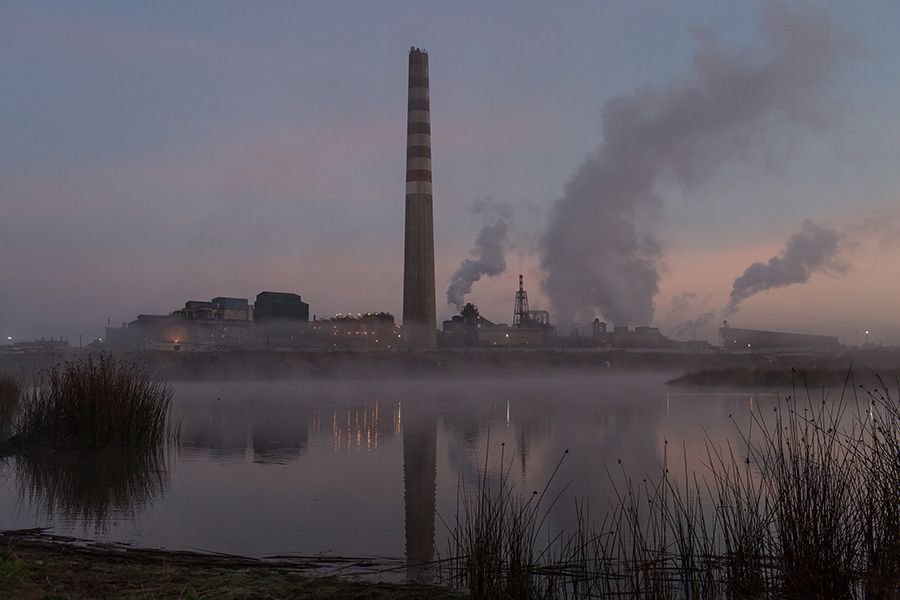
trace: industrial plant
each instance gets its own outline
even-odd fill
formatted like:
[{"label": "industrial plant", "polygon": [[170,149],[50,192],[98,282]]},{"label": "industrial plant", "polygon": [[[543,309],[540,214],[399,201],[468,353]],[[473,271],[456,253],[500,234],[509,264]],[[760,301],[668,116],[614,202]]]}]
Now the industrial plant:
[{"label": "industrial plant", "polygon": [[[460,313],[443,322],[440,332],[436,325],[435,272],[429,72],[428,53],[414,46],[409,50],[408,67],[402,327],[389,312],[376,311],[353,315],[338,314],[326,319],[310,318],[310,307],[297,293],[261,291],[252,303],[246,298],[219,296],[207,301],[188,300],[183,307],[165,314],[143,314],[119,327],[107,327],[104,336],[91,344],[124,351],[317,350],[369,350],[493,348],[543,348],[604,349],[642,352],[821,353],[840,351],[840,342],[834,337],[732,328],[726,322],[720,330],[721,348],[704,341],[678,341],[667,338],[656,327],[618,324],[612,327],[596,318],[591,324],[563,324],[564,332],[552,324],[549,311],[530,308],[523,276],[519,275],[510,324],[489,320],[472,301],[462,305]],[[27,342],[10,338],[4,351],[22,353],[67,351],[68,343],[61,340]]]},{"label": "industrial plant", "polygon": [[401,330],[390,313],[379,312],[351,315],[339,314],[327,319],[309,319],[309,305],[301,300],[301,296],[293,293],[264,291],[258,294],[252,305],[247,298],[217,297],[207,301],[187,301],[183,308],[164,315],[138,315],[136,319],[117,327],[107,327],[104,345],[109,348],[124,351],[147,350],[183,351],[260,350],[384,350],[400,348]]}]

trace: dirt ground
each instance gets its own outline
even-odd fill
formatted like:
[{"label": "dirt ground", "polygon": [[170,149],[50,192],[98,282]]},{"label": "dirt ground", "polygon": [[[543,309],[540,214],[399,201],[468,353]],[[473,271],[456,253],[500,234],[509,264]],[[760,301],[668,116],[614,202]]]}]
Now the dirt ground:
[{"label": "dirt ground", "polygon": [[373,583],[330,576],[317,576],[315,565],[306,563],[262,561],[254,559],[204,554],[83,545],[63,542],[37,533],[0,533],[0,598],[22,600],[76,600],[99,599],[143,600],[182,599],[299,599],[322,600],[326,599],[407,600],[426,598],[430,600],[461,600],[462,596],[440,587],[410,584]]}]

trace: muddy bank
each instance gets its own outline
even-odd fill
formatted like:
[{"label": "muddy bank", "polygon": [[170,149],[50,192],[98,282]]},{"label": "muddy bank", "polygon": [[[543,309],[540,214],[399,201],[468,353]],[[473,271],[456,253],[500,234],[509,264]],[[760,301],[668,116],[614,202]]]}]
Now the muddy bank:
[{"label": "muddy bank", "polygon": [[73,600],[113,598],[154,599],[271,599],[278,598],[403,600],[426,598],[433,600],[458,600],[465,597],[440,587],[410,584],[373,583],[345,576],[338,578],[328,572],[371,574],[383,566],[370,565],[359,559],[300,559],[262,560],[223,555],[166,551],[87,543],[31,530],[16,532],[0,532],[0,597],[27,600],[58,598]]}]

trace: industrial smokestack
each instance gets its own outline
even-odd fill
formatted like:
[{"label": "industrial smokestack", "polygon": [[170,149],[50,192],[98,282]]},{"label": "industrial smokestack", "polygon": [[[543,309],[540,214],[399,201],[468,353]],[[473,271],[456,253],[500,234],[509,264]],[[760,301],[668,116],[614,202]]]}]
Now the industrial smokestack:
[{"label": "industrial smokestack", "polygon": [[406,346],[414,348],[436,348],[436,310],[434,264],[433,219],[430,128],[429,77],[427,52],[411,47],[409,57],[408,112],[404,271],[403,308],[403,324]]}]

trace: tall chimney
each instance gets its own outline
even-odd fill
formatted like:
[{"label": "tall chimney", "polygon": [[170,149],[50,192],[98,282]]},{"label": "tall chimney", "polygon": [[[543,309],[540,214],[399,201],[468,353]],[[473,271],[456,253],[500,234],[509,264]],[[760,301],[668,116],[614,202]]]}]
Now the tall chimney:
[{"label": "tall chimney", "polygon": [[428,67],[428,56],[425,51],[412,47],[409,56],[408,114],[404,270],[403,307],[403,324],[406,346],[413,348],[436,348],[436,314],[434,258],[431,157]]}]

